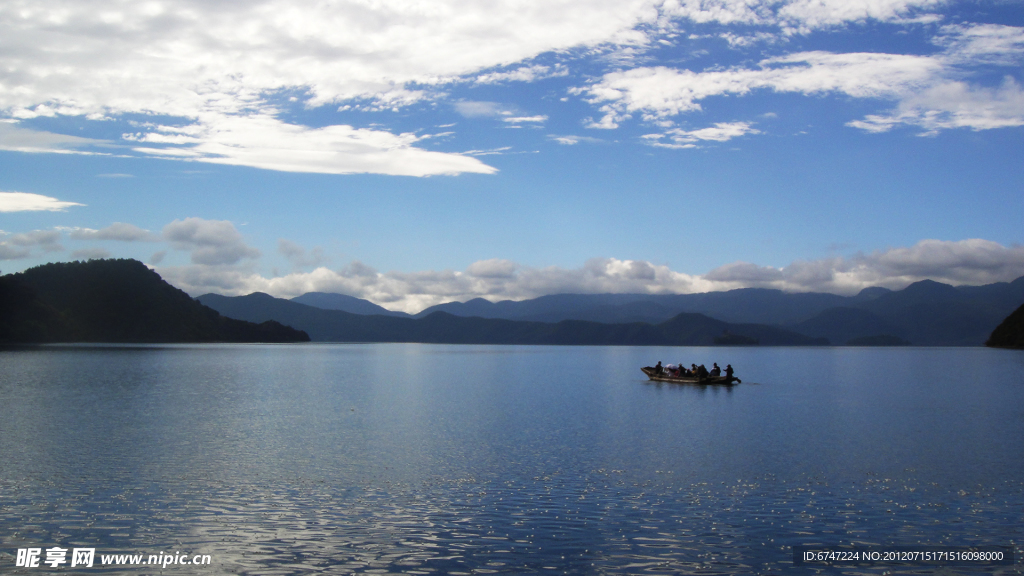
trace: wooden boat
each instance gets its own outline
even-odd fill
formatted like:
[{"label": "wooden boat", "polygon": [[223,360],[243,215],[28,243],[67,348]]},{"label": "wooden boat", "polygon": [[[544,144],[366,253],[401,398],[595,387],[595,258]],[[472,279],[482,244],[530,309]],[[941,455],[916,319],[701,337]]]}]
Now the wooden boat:
[{"label": "wooden boat", "polygon": [[657,374],[654,367],[644,367],[640,369],[653,381],[665,382],[681,384],[716,385],[733,385],[741,382],[740,378],[732,377],[731,379],[725,376],[700,378],[695,376],[687,376],[679,377],[669,375],[667,371],[661,374]]}]

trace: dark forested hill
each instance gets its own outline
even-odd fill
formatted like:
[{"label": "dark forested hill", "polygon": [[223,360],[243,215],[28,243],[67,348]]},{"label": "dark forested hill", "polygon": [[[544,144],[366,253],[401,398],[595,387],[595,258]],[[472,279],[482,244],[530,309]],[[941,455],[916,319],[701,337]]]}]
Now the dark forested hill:
[{"label": "dark forested hill", "polygon": [[63,316],[56,309],[42,301],[32,289],[9,276],[0,276],[0,343],[37,342],[61,341],[67,339],[67,326]]},{"label": "dark forested hill", "polygon": [[721,344],[820,345],[828,343],[823,339],[815,339],[777,327],[754,324],[732,324],[697,314],[681,314],[660,324],[634,323],[610,324],[572,320],[550,323],[456,316],[441,311],[416,319],[380,315],[366,316],[335,310],[324,310],[259,293],[232,298],[209,293],[198,298],[201,302],[227,316],[256,322],[272,319],[297,327],[307,332],[314,341],[365,342],[407,342],[497,344],[628,345],[706,345]]},{"label": "dark forested hill", "polygon": [[0,342],[287,342],[308,341],[308,335],[275,322],[257,325],[225,317],[195,301],[184,292],[166,283],[157,273],[136,260],[93,260],[86,262],[56,263],[39,266],[17,274],[0,277]]},{"label": "dark forested hill", "polygon": [[1024,349],[1024,305],[1022,305],[1006,318],[992,333],[985,345],[993,347]]}]

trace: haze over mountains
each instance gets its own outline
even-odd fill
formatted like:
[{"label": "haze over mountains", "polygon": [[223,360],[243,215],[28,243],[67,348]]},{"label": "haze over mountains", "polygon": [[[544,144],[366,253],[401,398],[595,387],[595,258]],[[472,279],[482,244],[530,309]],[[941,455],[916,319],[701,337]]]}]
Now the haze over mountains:
[{"label": "haze over mountains", "polygon": [[[995,328],[1024,301],[1024,276],[1010,283],[958,287],[927,280],[898,291],[870,287],[851,297],[820,293],[786,293],[778,290],[750,288],[724,292],[678,295],[620,294],[559,294],[522,301],[489,302],[483,299],[437,305],[413,315],[390,311],[368,301],[340,294],[308,293],[288,301],[260,294],[232,298],[209,294],[199,300],[227,316],[252,321],[274,319],[308,332],[313,340],[341,340],[383,337],[390,341],[438,341],[439,336],[420,331],[425,324],[402,323],[443,313],[446,337],[458,340],[488,334],[491,342],[569,339],[596,343],[626,334],[599,325],[634,325],[663,326],[667,322],[677,330],[689,325],[692,343],[758,342],[762,344],[798,343],[811,343],[892,345],[897,344],[967,346],[982,346]],[[663,340],[666,336],[655,336],[656,330],[640,337],[635,330],[626,340]],[[531,327],[479,322],[483,320],[529,323]],[[496,337],[502,330],[518,331],[519,336]],[[315,310],[347,313],[354,317],[320,313]],[[548,325],[574,321],[556,331]],[[455,318],[476,319],[472,322],[460,322]],[[357,316],[383,317],[376,320]]]}]

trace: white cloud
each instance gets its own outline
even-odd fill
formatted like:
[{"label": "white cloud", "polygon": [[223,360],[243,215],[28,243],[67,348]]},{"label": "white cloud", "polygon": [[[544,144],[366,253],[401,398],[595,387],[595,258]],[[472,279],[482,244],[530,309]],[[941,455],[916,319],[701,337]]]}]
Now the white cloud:
[{"label": "white cloud", "polygon": [[544,115],[538,115],[534,116],[519,116],[515,117],[503,118],[503,121],[507,123],[543,123],[548,120],[548,116]]},{"label": "white cloud", "polygon": [[207,220],[195,217],[191,217],[183,220],[175,220],[163,228],[162,235],[177,250],[189,251],[193,264],[214,266],[223,265],[233,265],[244,259],[256,259],[261,255],[258,250],[245,244],[243,237],[230,221]]},{"label": "white cloud", "polygon": [[282,238],[278,240],[278,252],[284,256],[291,264],[294,268],[299,269],[320,266],[326,259],[323,248],[318,246],[308,251],[300,245],[292,241]]},{"label": "white cloud", "polygon": [[1024,60],[1024,28],[992,25],[946,26],[937,42],[946,48],[944,52],[928,56],[903,54],[804,52],[762,60],[757,68],[712,69],[701,72],[663,67],[644,67],[609,73],[590,86],[576,89],[576,94],[585,94],[589,102],[599,106],[604,115],[600,120],[590,122],[588,127],[610,129],[638,114],[647,122],[662,123],[668,118],[702,109],[702,102],[715,96],[744,95],[760,90],[811,95],[833,93],[856,98],[894,101],[898,104],[891,113],[870,115],[862,120],[850,121],[848,125],[872,132],[882,132],[901,124],[922,127],[928,135],[943,129],[964,128],[979,130],[1024,125],[1024,93],[1014,79],[1008,75],[1000,87],[988,87],[972,84],[962,78],[970,75],[970,67],[982,64],[1013,66]]},{"label": "white cloud", "polygon": [[767,266],[759,266],[755,264],[746,262],[735,262],[718,267],[705,275],[706,279],[716,282],[736,282],[744,285],[775,282],[783,279],[783,270]]},{"label": "white cloud", "polygon": [[194,295],[213,291],[229,295],[240,295],[258,291],[289,298],[311,291],[336,292],[364,298],[393,309],[414,312],[438,303],[482,297],[494,300],[530,298],[546,294],[572,292],[646,292],[659,293],[700,291],[713,289],[713,285],[701,283],[698,278],[676,273],[663,266],[656,266],[645,262],[610,259],[591,260],[581,269],[569,270],[553,267],[539,269],[527,268],[506,260],[492,259],[471,264],[464,272],[448,270],[438,271],[381,273],[359,262],[337,271],[322,267],[312,271],[269,278],[236,267],[194,266],[158,268],[158,272],[174,285]]},{"label": "white cloud", "polygon": [[586,128],[611,130],[619,127],[618,122],[631,118],[631,115],[617,114],[611,113],[612,106],[606,106],[601,109],[608,113],[599,120],[596,121],[589,117],[584,119],[583,124]]},{"label": "white cloud", "polygon": [[736,34],[729,31],[718,36],[726,41],[730,47],[737,48],[743,48],[755,45],[761,43],[773,43],[779,41],[779,36],[775,34],[766,32],[759,32],[754,34],[744,35]]},{"label": "white cloud", "polygon": [[953,284],[980,284],[1012,280],[1024,274],[1024,246],[1005,247],[995,242],[981,239],[970,239],[961,241],[924,240],[909,248],[894,248],[851,259],[856,269],[869,270],[862,281],[869,281],[872,276],[891,285],[899,286],[903,284],[928,278]]},{"label": "white cloud", "polygon": [[1024,28],[990,24],[975,24],[973,25],[951,25],[942,27],[942,34],[935,39],[938,45],[945,47],[945,54],[950,61],[969,65],[983,63],[1002,65],[1011,65],[1018,64],[1024,54]]},{"label": "white cloud", "polygon": [[499,155],[507,153],[511,148],[510,146],[506,146],[497,148],[485,150],[471,150],[462,152],[462,154],[470,156],[476,156]]},{"label": "white cloud", "polygon": [[829,258],[813,261],[799,261],[778,269],[741,262],[730,264],[709,272],[705,278],[730,288],[755,286],[781,289],[787,291],[814,291],[853,294],[866,287],[881,286],[893,289],[900,289],[914,282],[926,279],[957,285],[977,285],[1013,280],[1024,275],[1024,246],[1005,247],[997,243],[980,238],[958,241],[923,240],[908,248],[893,248],[847,258]]},{"label": "white cloud", "polygon": [[[102,120],[133,113],[179,118],[187,129],[177,134],[145,128],[137,137],[151,144],[136,151],[171,159],[216,162],[284,171],[423,175],[494,171],[475,159],[417,148],[417,137],[342,125],[314,128],[286,123],[276,103],[286,93],[308,107],[340,105],[342,109],[393,110],[412,103],[444,97],[443,86],[455,82],[528,82],[569,73],[564,65],[531,64],[541,53],[590,53],[631,63],[662,35],[673,33],[684,22],[774,26],[787,33],[870,19],[893,21],[918,16],[938,0],[547,0],[338,2],[296,4],[288,0],[258,0],[243,3],[184,0],[174,3],[89,0],[21,0],[0,4],[0,100],[0,114],[14,119],[65,116]],[[0,125],[0,149],[74,153],[100,142]],[[611,128],[614,113],[592,124]],[[467,114],[469,102],[455,105]]]},{"label": "white cloud", "polygon": [[[143,147],[141,153],[300,172],[409,174],[414,176],[494,171],[476,159],[417,149],[415,136],[345,126],[315,128],[286,124],[272,101],[285,90],[300,94],[308,107],[369,100],[361,109],[393,109],[439,95],[436,87],[488,69],[511,66],[545,52],[629,40],[634,26],[657,19],[657,12],[648,0],[551,0],[530,5],[511,1],[468,3],[463,1],[295,4],[289,0],[238,2],[119,3],[98,1],[42,0],[0,4],[0,37],[5,41],[0,56],[0,85],[17,89],[0,89],[0,113],[19,119],[64,115],[100,119],[129,114],[149,114],[182,118],[194,131],[174,136],[159,132],[143,134],[149,141],[191,148]],[[524,66],[480,76],[480,82],[531,80],[565,70],[540,66]],[[50,146],[49,151],[63,150],[83,142],[66,137]]]},{"label": "white cloud", "polygon": [[797,261],[780,269],[741,262],[728,264],[701,276],[673,271],[667,266],[643,261],[596,257],[575,270],[558,267],[531,268],[500,258],[472,263],[465,271],[380,272],[357,261],[338,271],[324,267],[272,278],[235,266],[191,266],[158,268],[165,279],[193,295],[214,292],[230,295],[245,295],[257,290],[288,299],[310,291],[337,292],[364,298],[394,310],[416,312],[434,304],[482,297],[495,301],[509,299],[518,300],[559,293],[622,293],[677,294],[727,290],[748,287],[774,288],[792,292],[817,291],[851,295],[870,285],[898,289],[925,278],[957,285],[974,285],[1011,280],[1024,275],[1024,246],[1005,247],[992,241],[976,239],[959,241],[924,240],[909,248],[895,248],[847,258],[835,257],[812,261]]},{"label": "white cloud", "polygon": [[0,241],[0,260],[10,260],[27,258],[32,255],[32,249],[37,247],[46,252],[53,252],[62,251],[63,247],[60,243],[60,232],[55,230],[36,230],[31,232],[3,235]]},{"label": "white cloud", "polygon": [[523,66],[510,71],[500,72],[492,72],[479,75],[475,78],[475,82],[479,84],[491,84],[516,81],[525,82],[532,82],[547,78],[564,76],[568,75],[568,69],[563,66],[552,67],[540,65],[535,65],[531,66]]},{"label": "white cloud", "polygon": [[39,0],[30,4],[8,3],[0,8],[0,22],[8,49],[0,57],[3,83],[23,88],[2,94],[2,107],[28,114],[118,114],[124,112],[151,112],[191,118],[214,109],[233,113],[260,103],[265,93],[288,88],[309,89],[312,106],[366,96],[385,98],[408,83],[430,85],[487,68],[519,62],[543,52],[606,42],[642,22],[657,18],[652,2],[633,0],[551,0],[531,5],[507,1],[468,4],[460,1],[364,3],[323,3],[298,6],[287,0],[267,0],[244,3],[216,3],[185,0],[174,4],[90,2],[63,0]]},{"label": "white cloud", "polygon": [[562,145],[574,145],[581,142],[592,143],[604,143],[605,141],[601,139],[588,136],[568,135],[548,135],[548,138]]},{"label": "white cloud", "polygon": [[695,23],[747,24],[779,27],[790,34],[839,25],[849,22],[859,22],[868,20],[891,21],[905,21],[920,10],[944,4],[944,0],[770,0],[766,1],[746,0],[672,0],[664,3],[663,10],[666,15],[688,19]]},{"label": "white cloud", "polygon": [[65,211],[67,207],[76,206],[86,206],[83,204],[66,201],[62,201],[55,198],[37,194],[21,192],[0,192],[0,213],[5,212],[36,211]]},{"label": "white cloud", "polygon": [[512,115],[511,108],[496,102],[462,100],[454,103],[454,108],[459,114],[467,118],[488,117],[503,115]]},{"label": "white cloud", "polygon": [[13,234],[5,237],[7,243],[23,246],[51,246],[58,245],[60,238],[60,233],[55,230],[36,230],[30,232]]},{"label": "white cloud", "polygon": [[23,128],[10,121],[0,121],[0,150],[30,153],[98,154],[96,152],[84,151],[76,149],[86,146],[110,145],[104,141]]},{"label": "white cloud", "polygon": [[495,259],[484,260],[475,262],[468,267],[466,271],[470,275],[481,278],[512,278],[519,265],[509,260],[495,258]]},{"label": "white cloud", "polygon": [[14,260],[27,258],[31,252],[29,249],[21,246],[14,246],[0,240],[0,260]]},{"label": "white cloud", "polygon": [[891,21],[903,19],[915,9],[934,7],[944,4],[946,0],[792,0],[783,4],[778,11],[778,17],[784,25],[801,31],[838,25],[844,23],[870,20]]},{"label": "white cloud", "polygon": [[943,129],[966,128],[980,130],[1024,126],[1024,92],[1013,76],[1005,76],[1001,85],[989,87],[971,84],[955,77],[968,75],[971,67],[981,64],[1018,67],[1024,59],[1024,28],[987,24],[945,26],[935,42],[946,50],[933,58],[944,66],[942,73],[926,86],[901,96],[896,108],[888,114],[868,115],[862,120],[850,121],[848,125],[870,132],[883,132],[902,124],[923,127],[925,135],[932,135]]},{"label": "white cloud", "polygon": [[117,222],[105,228],[97,230],[86,228],[78,228],[74,229],[69,232],[69,238],[76,240],[111,240],[131,242],[136,241],[157,241],[159,237],[151,232],[131,224]]},{"label": "white cloud", "polygon": [[927,84],[941,71],[941,63],[930,57],[868,53],[833,54],[826,52],[805,52],[761,61],[759,69],[738,68],[698,72],[661,67],[646,67],[606,74],[599,82],[584,89],[591,103],[604,105],[600,108],[606,115],[598,124],[610,127],[638,112],[651,121],[701,109],[701,101],[711,97],[731,94],[744,95],[757,89],[814,94],[835,92],[861,98],[895,97]]},{"label": "white cloud", "polygon": [[412,176],[423,176],[469,172],[490,174],[497,170],[476,159],[459,154],[436,152],[418,148],[413,145],[426,137],[410,133],[396,134],[379,130],[359,129],[344,125],[313,128],[283,122],[266,114],[247,115],[208,116],[202,126],[194,126],[186,130],[170,127],[158,127],[157,131],[129,136],[142,143],[182,145],[187,147],[179,148],[139,147],[136,151],[156,155],[175,154],[194,161],[245,166],[279,171],[326,173],[330,174],[371,173]]},{"label": "white cloud", "polygon": [[[747,122],[733,122],[731,123],[717,123],[710,127],[688,131],[677,128],[669,129],[663,134],[646,135],[642,137],[648,141],[653,146],[673,148],[689,148],[696,147],[695,143],[701,141],[707,141],[724,142],[748,134],[758,134],[761,132],[753,127]],[[663,137],[667,137],[667,141],[663,141]]]},{"label": "white cloud", "polygon": [[111,255],[109,251],[99,248],[89,248],[73,251],[71,255],[73,259],[81,260],[100,259],[109,258]]},{"label": "white cloud", "polygon": [[925,129],[924,135],[932,135],[943,129],[968,128],[976,131],[989,129],[1024,126],[1024,91],[1012,78],[1007,77],[999,88],[987,88],[971,86],[963,82],[949,82],[938,85],[903,99],[892,113],[887,115],[868,115],[863,120],[851,121],[847,125],[870,132],[884,132],[902,124],[914,125]]}]

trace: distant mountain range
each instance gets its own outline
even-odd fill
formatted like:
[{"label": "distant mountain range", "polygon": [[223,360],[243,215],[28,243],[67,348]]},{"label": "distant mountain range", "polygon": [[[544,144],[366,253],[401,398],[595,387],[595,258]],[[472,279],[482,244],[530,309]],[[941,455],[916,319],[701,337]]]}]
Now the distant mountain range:
[{"label": "distant mountain range", "polygon": [[326,310],[260,293],[233,297],[210,294],[199,297],[200,302],[229,317],[257,322],[273,319],[307,332],[314,341],[349,342],[401,342],[499,344],[625,345],[712,345],[716,344],[825,345],[826,339],[805,336],[783,328],[758,324],[729,323],[700,314],[680,314],[664,322],[653,324],[638,322],[614,324],[566,319],[555,323],[460,316],[438,311],[419,318],[356,314],[340,310]]},{"label": "distant mountain range", "polygon": [[234,298],[208,294],[194,300],[141,263],[133,260],[97,260],[82,262],[48,264],[0,278],[0,342],[288,342],[299,341],[539,344],[678,345],[826,345],[927,345],[1024,347],[1024,277],[1008,283],[957,287],[925,280],[898,291],[871,287],[852,297],[815,293],[788,294],[777,290],[751,289],[687,295],[603,294],[560,294],[523,301],[490,302],[482,299],[437,305],[414,315],[390,311],[370,302],[342,294],[308,293],[289,301],[258,293]]},{"label": "distant mountain range", "polygon": [[846,298],[832,294],[808,293],[787,294],[778,290],[758,289],[741,289],[725,292],[677,295],[625,294],[565,294],[551,295],[523,301],[503,301],[494,303],[478,298],[464,303],[454,302],[433,306],[416,315],[420,317],[436,311],[442,311],[461,316],[554,322],[569,319],[605,322],[661,322],[683,312],[700,313],[728,322],[749,322],[769,324],[781,324],[804,319],[815,313],[834,306],[842,306]]},{"label": "distant mountain range", "polygon": [[355,314],[366,315],[379,315],[403,317],[412,317],[404,312],[391,311],[369,301],[351,296],[334,293],[310,292],[291,299],[294,302],[328,310],[339,310]]},{"label": "distant mountain range", "polygon": [[431,307],[413,316],[385,310],[365,300],[336,294],[311,293],[292,300],[326,309],[361,314],[384,314],[398,318],[425,318],[438,311],[460,317],[553,323],[569,320],[612,324],[646,323],[658,326],[682,313],[703,315],[726,323],[771,325],[814,338],[826,338],[831,344],[876,345],[907,344],[941,346],[977,346],[985,343],[995,327],[1024,301],[1024,276],[1008,283],[956,287],[928,280],[917,282],[898,292],[878,287],[867,288],[850,297],[821,293],[786,293],[778,290],[754,288],[686,295],[613,294],[565,294],[545,296],[531,300],[491,302],[483,299],[448,303]]},{"label": "distant mountain range", "polygon": [[0,277],[0,343],[94,342],[130,343],[184,342],[296,342],[310,340],[305,333],[272,321],[255,324],[225,317],[193,300],[188,294],[166,283],[157,273],[136,260],[93,260],[86,262],[56,263],[35,267],[20,273]]}]

